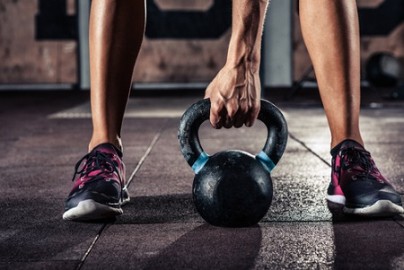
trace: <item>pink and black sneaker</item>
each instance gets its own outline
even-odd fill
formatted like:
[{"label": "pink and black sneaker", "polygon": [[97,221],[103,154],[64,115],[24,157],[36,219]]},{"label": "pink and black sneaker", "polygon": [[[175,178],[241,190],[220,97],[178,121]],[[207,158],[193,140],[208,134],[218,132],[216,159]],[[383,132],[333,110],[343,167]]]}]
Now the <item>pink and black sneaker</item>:
[{"label": "pink and black sneaker", "polygon": [[352,140],[345,140],[331,151],[332,157],[332,167],[331,182],[328,189],[327,196],[328,203],[329,202],[343,206],[344,213],[372,217],[384,217],[404,213],[401,197],[392,186],[381,174],[371,156],[369,152],[364,149],[363,146]]},{"label": "pink and black sneaker", "polygon": [[63,215],[64,220],[84,221],[106,219],[122,214],[122,210],[121,205],[131,200],[125,187],[125,166],[122,160],[122,153],[112,144],[106,143],[97,146],[89,153],[82,158],[75,166],[75,172],[73,177],[74,185],[65,202],[65,211]]}]

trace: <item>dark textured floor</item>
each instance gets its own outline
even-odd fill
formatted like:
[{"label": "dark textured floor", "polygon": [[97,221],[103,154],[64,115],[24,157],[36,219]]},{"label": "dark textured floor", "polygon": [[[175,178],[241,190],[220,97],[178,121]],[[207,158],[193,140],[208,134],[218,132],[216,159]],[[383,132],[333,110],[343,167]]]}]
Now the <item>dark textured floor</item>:
[{"label": "dark textured floor", "polygon": [[[329,134],[325,117],[316,96],[308,98],[301,94],[296,98],[286,102],[282,98],[269,96],[284,112],[289,124],[290,137],[285,155],[272,174],[274,185],[274,199],[268,213],[257,227],[234,229],[213,227],[205,223],[194,210],[191,195],[193,174],[181,155],[176,136],[179,116],[199,96],[132,97],[128,105],[122,136],[125,144],[125,159],[128,179],[132,174],[130,189],[132,201],[124,208],[124,214],[110,223],[75,223],[62,220],[63,202],[72,185],[73,166],[85,153],[90,134],[91,122],[88,116],[88,94],[75,92],[37,93],[0,93],[0,145],[2,152],[0,159],[0,269],[404,269],[404,215],[389,219],[367,220],[354,219],[329,213],[324,198],[330,175]],[[362,111],[361,126],[366,145],[381,170],[393,183],[400,193],[404,194],[404,103],[368,98]],[[247,128],[217,131],[204,124],[200,132],[202,144],[208,153],[234,147],[255,153],[262,147],[266,134],[263,124],[258,123],[252,128]]]}]

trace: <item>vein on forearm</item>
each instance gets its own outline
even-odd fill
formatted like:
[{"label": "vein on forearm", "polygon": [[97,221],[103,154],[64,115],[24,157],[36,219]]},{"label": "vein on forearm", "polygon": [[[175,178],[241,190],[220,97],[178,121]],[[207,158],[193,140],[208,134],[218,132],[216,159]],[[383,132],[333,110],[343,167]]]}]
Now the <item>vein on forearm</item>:
[{"label": "vein on forearm", "polygon": [[254,69],[258,69],[260,60],[260,52],[264,18],[269,1],[267,0],[233,0],[233,11],[232,30],[232,34],[229,48],[228,61],[231,65],[237,66],[248,63]]}]

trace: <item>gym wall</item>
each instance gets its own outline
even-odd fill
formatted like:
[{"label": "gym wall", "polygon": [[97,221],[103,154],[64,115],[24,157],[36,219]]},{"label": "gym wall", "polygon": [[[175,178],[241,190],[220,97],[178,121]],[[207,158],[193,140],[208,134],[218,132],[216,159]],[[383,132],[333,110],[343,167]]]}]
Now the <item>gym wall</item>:
[{"label": "gym wall", "polygon": [[[11,84],[16,83],[20,84],[41,83],[74,83],[77,81],[76,70],[76,49],[74,17],[75,9],[74,0],[54,0],[48,1],[26,0],[0,0],[0,84]],[[43,12],[39,13],[42,7]]]},{"label": "gym wall", "polygon": [[[147,0],[148,19],[145,37],[133,77],[135,81],[144,83],[155,82],[208,82],[225,62],[228,41],[230,36],[231,18],[231,0]],[[74,83],[78,82],[77,47],[78,28],[76,21],[76,1],[87,1],[85,0],[0,0],[0,55],[2,60],[0,64],[0,84],[61,83]]]},{"label": "gym wall", "polygon": [[173,83],[205,82],[211,79],[225,62],[228,42],[230,37],[231,21],[231,0],[159,0],[148,0],[147,5],[148,15],[145,37],[134,73],[134,82],[169,82]]},{"label": "gym wall", "polygon": [[[230,31],[230,0],[148,0],[148,23],[146,37],[140,53],[134,75],[134,81],[147,83],[152,82],[207,82],[214,76],[225,60]],[[78,71],[76,9],[76,1],[86,0],[0,0],[0,84],[34,84],[39,83],[62,84],[75,84],[79,81]],[[298,16],[293,7],[289,7],[285,0],[273,0],[267,19],[265,38],[265,71],[269,75],[265,77],[266,86],[273,82],[280,85],[288,81],[288,75],[279,82],[274,81],[282,77],[274,72],[287,73],[289,68],[282,65],[282,55],[290,51],[293,57],[284,61],[284,65],[292,65],[291,79],[297,80],[310,64],[307,53],[301,36]],[[362,35],[361,40],[362,58],[363,64],[368,56],[377,51],[391,51],[396,57],[404,58],[404,0],[357,0],[360,10]],[[289,30],[280,31],[278,25],[287,28],[287,20],[273,10],[290,10],[293,18],[291,48],[287,49],[285,35]],[[280,46],[278,37],[274,34],[284,38]],[[279,19],[271,21],[277,14]]]}]

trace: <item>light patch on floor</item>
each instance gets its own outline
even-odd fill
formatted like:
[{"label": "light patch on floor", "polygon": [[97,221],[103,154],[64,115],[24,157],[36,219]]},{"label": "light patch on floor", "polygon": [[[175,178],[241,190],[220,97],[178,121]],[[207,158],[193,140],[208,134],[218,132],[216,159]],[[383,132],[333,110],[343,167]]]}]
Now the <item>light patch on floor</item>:
[{"label": "light patch on floor", "polygon": [[[125,114],[125,118],[180,118],[187,108],[198,99],[193,98],[167,99],[161,98],[131,98],[128,102]],[[77,106],[52,114],[47,117],[50,119],[72,119],[91,118],[90,101]]]},{"label": "light patch on floor", "polygon": [[332,269],[335,257],[335,252],[334,235],[332,223],[328,222],[310,223],[295,223],[267,223],[261,224],[262,238],[260,249],[255,261],[254,269],[277,269],[281,267],[283,269]]},{"label": "light patch on floor", "polygon": [[[194,97],[192,98],[179,98],[175,99],[171,98],[131,98],[128,102],[125,113],[125,118],[180,118],[188,107],[192,105],[192,104],[200,99]],[[86,102],[77,106],[49,115],[48,119],[82,119],[91,118],[90,102]],[[287,119],[286,112],[282,111],[282,112]]]}]

